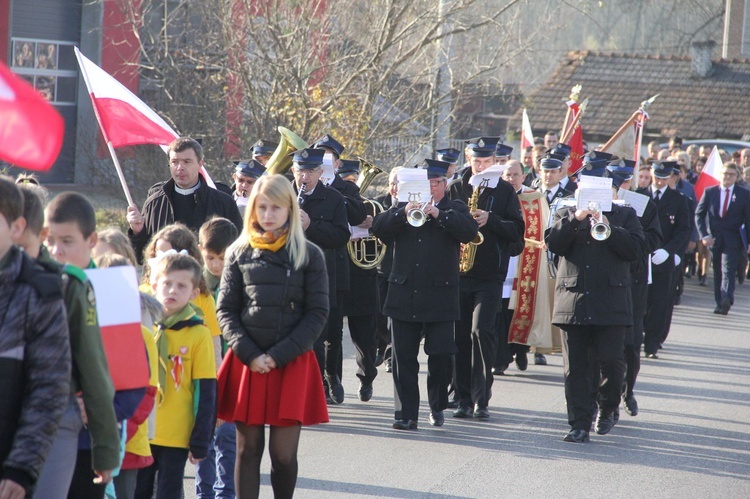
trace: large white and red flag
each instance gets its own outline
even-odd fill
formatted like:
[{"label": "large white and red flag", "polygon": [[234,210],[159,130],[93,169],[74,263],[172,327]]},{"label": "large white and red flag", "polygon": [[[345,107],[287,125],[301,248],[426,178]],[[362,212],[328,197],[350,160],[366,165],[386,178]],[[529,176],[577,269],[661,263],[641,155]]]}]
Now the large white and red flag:
[{"label": "large white and red flag", "polygon": [[99,269],[89,269],[85,271],[94,291],[97,316],[110,373],[115,389],[120,390],[145,387],[149,385],[149,366],[141,329],[140,296],[135,268],[131,266],[122,266]]},{"label": "large white and red flag", "polygon": [[520,147],[521,151],[525,150],[528,147],[533,147],[534,143],[533,134],[526,108],[524,108],[522,114],[522,119],[521,142]]},{"label": "large white and red flag", "polygon": [[57,111],[28,83],[10,71],[8,67],[0,62],[0,158],[20,167],[38,171],[45,171],[52,167],[61,149],[64,133],[64,121]]},{"label": "large white and red flag", "polygon": [[707,160],[705,165],[698,178],[695,185],[695,192],[697,201],[699,202],[706,188],[713,186],[720,185],[722,180],[721,171],[723,164],[717,147],[715,145]]}]

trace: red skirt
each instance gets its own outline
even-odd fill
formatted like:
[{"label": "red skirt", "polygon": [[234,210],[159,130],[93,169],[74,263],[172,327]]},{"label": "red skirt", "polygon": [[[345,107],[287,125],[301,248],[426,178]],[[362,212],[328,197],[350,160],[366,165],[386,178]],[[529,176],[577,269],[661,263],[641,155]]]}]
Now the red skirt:
[{"label": "red skirt", "polygon": [[218,373],[218,417],[226,421],[243,423],[247,425],[264,425],[279,426],[310,425],[329,422],[329,420],[321,373],[314,353],[310,350],[282,367],[263,374],[252,371],[236,357],[230,349],[225,356]]}]

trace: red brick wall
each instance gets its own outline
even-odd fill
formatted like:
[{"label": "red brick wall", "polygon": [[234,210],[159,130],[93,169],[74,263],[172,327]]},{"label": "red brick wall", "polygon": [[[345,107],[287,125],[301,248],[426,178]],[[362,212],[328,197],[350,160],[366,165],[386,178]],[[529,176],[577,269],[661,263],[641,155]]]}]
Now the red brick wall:
[{"label": "red brick wall", "polygon": [[9,31],[10,15],[10,0],[0,0],[0,61],[7,64],[8,63],[9,47],[9,41],[10,35]]}]

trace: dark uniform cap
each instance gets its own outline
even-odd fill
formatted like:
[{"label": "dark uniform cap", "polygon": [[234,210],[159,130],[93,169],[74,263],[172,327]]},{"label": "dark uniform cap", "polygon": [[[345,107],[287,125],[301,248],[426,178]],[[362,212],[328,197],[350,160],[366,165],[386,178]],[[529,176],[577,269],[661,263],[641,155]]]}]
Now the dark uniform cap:
[{"label": "dark uniform cap", "polygon": [[309,148],[305,148],[293,152],[288,155],[293,155],[293,160],[299,169],[313,169],[322,166],[325,152],[323,149]]},{"label": "dark uniform cap", "polygon": [[549,170],[562,169],[563,164],[561,159],[548,155],[541,159],[540,168],[544,170]]},{"label": "dark uniform cap", "polygon": [[313,145],[314,148],[327,148],[333,151],[337,158],[340,158],[341,154],[344,151],[345,147],[329,134],[326,134]]},{"label": "dark uniform cap", "polygon": [[438,160],[446,162],[453,164],[457,163],[460,156],[460,151],[454,148],[446,148],[442,149],[437,149],[436,152]]},{"label": "dark uniform cap", "polygon": [[592,151],[584,155],[583,160],[583,165],[590,165],[594,169],[602,168],[606,168],[609,164],[613,157],[612,154],[600,151]]},{"label": "dark uniform cap", "polygon": [[444,177],[447,175],[448,168],[452,165],[448,162],[432,159],[425,159],[424,162],[427,168],[427,173],[428,179]]},{"label": "dark uniform cap", "polygon": [[572,149],[568,144],[558,143],[552,148],[547,151],[547,154],[562,161],[569,157],[570,157]]},{"label": "dark uniform cap", "polygon": [[499,137],[477,137],[465,141],[471,153],[475,157],[490,157],[495,155],[496,151],[496,146],[499,140]]},{"label": "dark uniform cap", "polygon": [[258,140],[252,147],[252,156],[271,156],[275,151],[279,144],[276,142],[265,140]]},{"label": "dark uniform cap", "polygon": [[339,177],[343,177],[347,175],[354,174],[359,174],[359,170],[360,164],[359,160],[341,160],[341,164],[338,170]]},{"label": "dark uniform cap", "polygon": [[510,146],[498,142],[496,146],[496,150],[495,155],[498,156],[510,156],[514,148]]},{"label": "dark uniform cap", "polygon": [[237,163],[235,168],[235,172],[242,175],[254,178],[258,178],[264,174],[266,169],[261,163],[255,160],[251,160],[247,162],[243,161]]},{"label": "dark uniform cap", "polygon": [[607,167],[607,170],[618,175],[626,180],[632,179],[634,175],[634,171],[635,161],[623,159],[619,159],[614,161],[615,162],[610,161]]},{"label": "dark uniform cap", "polygon": [[659,178],[665,179],[670,177],[674,173],[675,167],[679,172],[679,164],[675,161],[663,161],[661,162],[657,162],[652,165],[652,171],[654,175]]},{"label": "dark uniform cap", "polygon": [[605,172],[603,176],[607,178],[612,178],[612,186],[619,189],[622,184],[626,181],[631,179],[633,177],[627,178],[620,174],[614,172],[608,168]]}]

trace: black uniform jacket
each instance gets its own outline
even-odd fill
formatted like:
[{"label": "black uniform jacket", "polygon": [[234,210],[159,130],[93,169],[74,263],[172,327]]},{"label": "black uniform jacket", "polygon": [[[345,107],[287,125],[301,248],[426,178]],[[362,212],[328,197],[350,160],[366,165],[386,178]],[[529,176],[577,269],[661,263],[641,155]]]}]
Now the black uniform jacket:
[{"label": "black uniform jacket", "polygon": [[630,264],[642,256],[645,251],[646,243],[640,223],[632,208],[613,205],[611,212],[606,213],[611,229],[611,236],[604,241],[595,241],[590,234],[591,225],[589,217],[579,222],[575,217],[575,207],[562,208],[555,213],[551,227],[546,230],[545,240],[550,250],[560,256],[557,274],[552,323],[558,325],[572,324],[581,325],[633,325]]},{"label": "black uniform jacket", "polygon": [[465,203],[451,200],[446,196],[436,205],[440,212],[437,219],[430,218],[422,227],[413,227],[407,222],[404,203],[380,214],[374,220],[372,232],[386,244],[393,245],[394,256],[392,269],[388,279],[389,285],[383,314],[398,320],[416,322],[428,322],[451,321],[459,319],[459,253],[460,243],[466,243],[474,239],[478,231],[477,225],[471,216]]},{"label": "black uniform jacket", "polygon": [[639,219],[646,241],[646,246],[643,255],[635,262],[631,266],[631,272],[634,274],[647,271],[648,260],[653,252],[661,247],[663,243],[661,228],[655,203],[651,200],[649,200],[642,215]]},{"label": "black uniform jacket", "polygon": [[[378,273],[386,277],[387,278],[390,274],[393,261],[393,245],[386,245],[386,253],[378,269]],[[393,205],[393,199],[390,194],[386,194],[375,199],[383,206],[384,210],[389,210]]]},{"label": "black uniform jacket", "polygon": [[[501,284],[506,275],[501,275],[501,258],[506,246],[519,241],[524,237],[525,224],[517,195],[511,184],[501,178],[495,188],[485,188],[479,196],[478,209],[489,212],[487,223],[479,229],[484,237],[483,243],[476,247],[476,253],[474,265],[470,271],[465,274],[466,277],[484,280],[494,280]],[[461,182],[452,186],[451,191],[451,198],[461,200],[467,203],[473,192],[473,188],[469,183],[472,173],[470,168],[464,174]]]},{"label": "black uniform jacket", "polygon": [[[356,226],[360,224],[365,220],[367,213],[365,206],[358,187],[355,183],[342,180],[336,173],[334,179],[328,187],[337,191],[344,197],[344,202],[347,214],[347,221],[350,226]],[[351,289],[350,281],[349,262],[349,257],[346,247],[335,249],[337,289],[339,291],[347,290]]]},{"label": "black uniform jacket", "polygon": [[[310,224],[305,233],[308,240],[314,243],[323,250],[329,277],[329,293],[332,307],[336,305],[336,292],[348,289],[348,262],[337,257],[337,252],[346,251],[345,247],[350,235],[344,197],[334,189],[325,187],[320,180],[311,194],[303,197],[302,209],[310,216]],[[340,273],[344,277],[337,277]]]},{"label": "black uniform jacket", "polygon": [[329,311],[328,294],[328,282],[324,258],[320,249],[308,240],[307,244],[308,262],[301,270],[294,270],[285,247],[275,252],[267,250],[254,249],[246,244],[235,246],[227,257],[221,281],[217,304],[217,315],[224,337],[235,354],[244,364],[249,365],[253,359],[264,353],[272,357],[278,366],[282,366],[313,348],[313,344],[324,328]]},{"label": "black uniform jacket", "polygon": [[243,221],[235,201],[230,195],[208,186],[200,175],[199,178],[200,186],[193,195],[195,205],[193,216],[188,218],[174,211],[173,200],[175,193],[175,183],[173,179],[152,186],[141,211],[144,221],[144,227],[138,234],[134,234],[131,229],[128,229],[128,236],[139,260],[141,259],[143,250],[152,236],[162,228],[176,222],[181,222],[197,233],[203,223],[214,216],[224,217],[232,221],[241,233],[243,226]]},{"label": "black uniform jacket", "polygon": [[[669,252],[669,256],[665,262],[659,265],[652,265],[652,272],[671,272],[675,269],[674,260],[674,254],[682,256],[689,241],[691,233],[691,224],[689,207],[685,197],[680,193],[668,187],[659,202],[656,204],[663,241],[661,248]],[[643,189],[637,189],[638,193],[646,195],[653,199],[651,187]]]},{"label": "black uniform jacket", "polygon": [[[343,295],[343,307],[344,315],[353,317],[356,316],[366,316],[379,314],[381,309],[380,304],[380,295],[378,291],[378,271],[376,268],[366,269],[357,266],[351,258],[347,250],[346,255],[349,265],[349,276],[350,282],[349,291]],[[374,240],[365,240],[364,244],[370,254],[374,254],[377,248]],[[376,215],[374,205],[367,202],[365,206],[367,214],[374,217]],[[353,244],[358,244],[363,241],[358,241]]]}]

